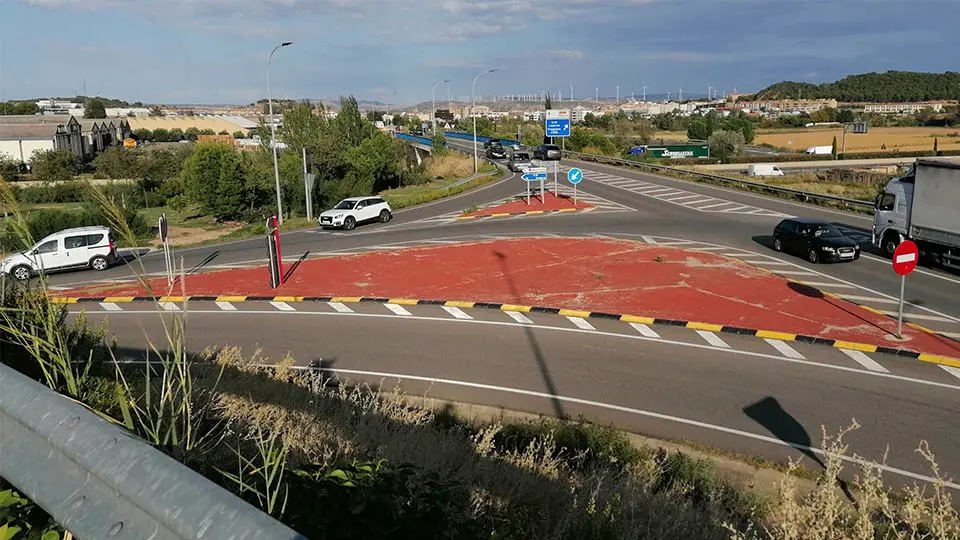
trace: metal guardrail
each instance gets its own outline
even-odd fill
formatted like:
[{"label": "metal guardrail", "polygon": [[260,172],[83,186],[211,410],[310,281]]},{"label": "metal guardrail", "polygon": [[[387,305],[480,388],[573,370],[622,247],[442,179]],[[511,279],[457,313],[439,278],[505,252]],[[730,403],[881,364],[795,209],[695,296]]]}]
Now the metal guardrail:
[{"label": "metal guardrail", "polygon": [[568,151],[564,151],[564,154],[586,161],[605,162],[617,165],[628,166],[646,169],[656,172],[667,172],[675,174],[682,174],[709,180],[750,187],[774,193],[793,195],[803,200],[821,200],[837,202],[856,207],[874,208],[873,202],[799,190],[766,184],[684,169],[646,163],[618,158]]},{"label": "metal guardrail", "polygon": [[[469,133],[447,131],[444,133],[447,138],[473,141],[474,137],[473,135]],[[507,146],[520,145],[521,143],[514,140],[501,138],[502,143]],[[477,135],[477,141],[484,143],[489,141],[492,137]]]},{"label": "metal guardrail", "polygon": [[433,143],[431,139],[426,137],[415,136],[407,133],[398,132],[394,132],[394,137],[403,140],[411,141],[430,146],[432,147]]},{"label": "metal guardrail", "polygon": [[140,540],[174,540],[212,538],[230,540],[255,539],[302,540],[306,538],[192,470],[140,440],[129,432],[103,419],[82,405],[53,391],[0,363],[0,475],[51,515],[60,525],[81,539]]}]

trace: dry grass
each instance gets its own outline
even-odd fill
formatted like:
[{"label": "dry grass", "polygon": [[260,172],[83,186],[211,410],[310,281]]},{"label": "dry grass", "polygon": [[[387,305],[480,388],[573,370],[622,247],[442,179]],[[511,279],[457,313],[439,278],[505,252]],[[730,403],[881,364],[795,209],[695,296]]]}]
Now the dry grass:
[{"label": "dry grass", "polygon": [[802,172],[778,177],[751,177],[740,174],[724,174],[729,177],[805,191],[813,193],[825,194],[868,201],[872,201],[876,195],[880,186],[886,184],[886,180],[876,185],[851,182],[833,182],[820,180],[816,172]]},{"label": "dry grass", "polygon": [[222,119],[206,117],[198,117],[146,117],[128,118],[132,130],[142,129],[155,130],[160,128],[169,130],[177,128],[184,130],[192,127],[200,130],[211,129],[217,132],[225,130],[231,134],[237,131],[244,131],[241,127]]},{"label": "dry grass", "polygon": [[[953,128],[921,127],[889,127],[885,128],[870,128],[867,134],[846,133],[846,153],[892,151],[896,149],[903,151],[927,151],[933,149],[934,137],[938,138],[938,150],[960,150],[960,130]],[[833,137],[837,137],[838,151],[843,141],[843,129],[792,129],[790,130],[764,130],[757,133],[754,144],[758,145],[767,144],[800,152],[811,146],[825,146],[832,145]],[[881,149],[882,145],[886,145],[886,150]]]},{"label": "dry grass", "polygon": [[238,349],[227,348],[216,353],[215,361],[226,368],[218,386],[217,407],[237,431],[268,430],[281,435],[292,468],[305,463],[330,464],[353,460],[386,459],[394,463],[408,463],[469,488],[473,520],[481,523],[499,538],[596,538],[721,539],[730,536],[721,523],[728,518],[742,523],[749,510],[742,507],[729,510],[719,488],[698,498],[692,495],[700,486],[680,475],[668,476],[653,455],[630,467],[611,462],[588,467],[577,467],[587,456],[559,448],[549,433],[520,448],[499,447],[497,438],[505,426],[498,424],[480,426],[474,430],[440,425],[433,411],[411,405],[399,391],[384,394],[376,388],[315,381],[313,390],[303,380],[291,386],[287,359],[274,374],[266,374],[256,366],[262,358],[244,358]]},{"label": "dry grass", "polygon": [[441,155],[429,157],[426,162],[426,174],[429,179],[447,178],[464,178],[473,175],[473,157],[457,152],[448,152]]}]

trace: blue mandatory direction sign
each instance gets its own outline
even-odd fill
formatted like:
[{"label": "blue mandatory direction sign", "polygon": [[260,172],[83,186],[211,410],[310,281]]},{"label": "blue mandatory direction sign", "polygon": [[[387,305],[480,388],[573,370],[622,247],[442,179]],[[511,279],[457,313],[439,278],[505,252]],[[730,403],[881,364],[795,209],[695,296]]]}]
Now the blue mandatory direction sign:
[{"label": "blue mandatory direction sign", "polygon": [[546,168],[530,168],[524,170],[524,174],[520,177],[524,180],[530,182],[535,181],[542,180],[547,178],[547,172]]},{"label": "blue mandatory direction sign", "polygon": [[567,177],[570,183],[575,185],[579,183],[583,180],[583,173],[581,169],[577,168],[573,168],[568,171]]}]

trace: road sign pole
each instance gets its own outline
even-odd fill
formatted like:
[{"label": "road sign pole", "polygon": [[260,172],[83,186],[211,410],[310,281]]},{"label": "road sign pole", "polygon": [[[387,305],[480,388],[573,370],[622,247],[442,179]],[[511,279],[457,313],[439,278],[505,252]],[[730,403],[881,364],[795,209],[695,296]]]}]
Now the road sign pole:
[{"label": "road sign pole", "polygon": [[901,278],[900,296],[899,301],[898,318],[897,337],[902,339],[902,329],[903,309],[905,286],[906,275],[902,275]]},{"label": "road sign pole", "polygon": [[559,162],[554,161],[554,193],[555,197],[559,197],[558,190],[558,178]]},{"label": "road sign pole", "polygon": [[544,204],[545,201],[544,196],[544,176],[540,176],[540,196],[541,204]]},{"label": "road sign pole", "polygon": [[577,184],[574,184],[574,206],[578,205],[577,204]]}]

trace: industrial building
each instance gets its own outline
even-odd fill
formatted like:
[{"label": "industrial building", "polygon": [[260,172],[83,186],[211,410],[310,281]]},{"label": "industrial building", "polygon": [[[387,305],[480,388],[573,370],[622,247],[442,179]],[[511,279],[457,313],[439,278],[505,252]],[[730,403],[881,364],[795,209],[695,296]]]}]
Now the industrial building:
[{"label": "industrial building", "polygon": [[29,116],[0,116],[0,154],[14,159],[20,162],[29,164],[34,153],[38,151],[69,149],[85,161],[92,159],[107,147],[122,144],[123,140],[131,135],[130,123],[124,118],[117,118],[100,120],[92,119],[79,119],[74,116],[58,116],[33,115]]}]

